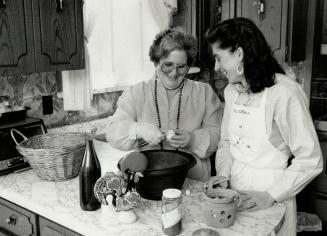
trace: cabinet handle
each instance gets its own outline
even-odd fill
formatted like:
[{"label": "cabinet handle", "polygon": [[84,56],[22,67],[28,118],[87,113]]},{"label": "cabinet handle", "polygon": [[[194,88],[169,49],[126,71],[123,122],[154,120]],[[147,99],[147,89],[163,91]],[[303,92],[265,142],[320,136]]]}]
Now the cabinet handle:
[{"label": "cabinet handle", "polygon": [[62,13],[63,9],[63,0],[56,0],[56,10],[58,13]]},{"label": "cabinet handle", "polygon": [[5,9],[6,7],[6,0],[0,0],[0,9]]},{"label": "cabinet handle", "polygon": [[7,224],[10,225],[16,225],[16,217],[13,215],[12,215],[6,219]]},{"label": "cabinet handle", "polygon": [[263,20],[264,16],[265,8],[265,4],[264,0],[258,0],[257,5],[258,3],[258,15],[260,20]]}]

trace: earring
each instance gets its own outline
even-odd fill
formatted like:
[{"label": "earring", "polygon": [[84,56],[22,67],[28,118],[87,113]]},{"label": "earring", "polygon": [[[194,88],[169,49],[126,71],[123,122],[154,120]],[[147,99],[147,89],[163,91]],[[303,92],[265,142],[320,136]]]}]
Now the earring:
[{"label": "earring", "polygon": [[237,68],[237,72],[236,70],[237,75],[239,75],[239,76],[243,74],[244,73],[244,69],[243,65],[239,65]]}]

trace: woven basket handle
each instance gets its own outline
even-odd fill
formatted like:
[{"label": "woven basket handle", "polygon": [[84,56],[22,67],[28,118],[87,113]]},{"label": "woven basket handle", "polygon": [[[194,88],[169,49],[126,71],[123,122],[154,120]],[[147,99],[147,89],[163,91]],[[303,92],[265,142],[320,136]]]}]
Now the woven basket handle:
[{"label": "woven basket handle", "polygon": [[18,133],[24,140],[25,142],[28,138],[19,131],[13,128],[10,130],[10,131],[12,139],[13,139],[17,146],[18,144],[19,146],[20,142],[19,144],[14,136],[14,132]]}]

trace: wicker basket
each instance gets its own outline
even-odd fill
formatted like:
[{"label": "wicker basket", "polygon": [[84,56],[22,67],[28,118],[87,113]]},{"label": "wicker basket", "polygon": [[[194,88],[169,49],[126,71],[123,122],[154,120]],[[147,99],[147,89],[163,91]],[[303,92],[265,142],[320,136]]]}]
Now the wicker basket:
[{"label": "wicker basket", "polygon": [[[40,178],[44,180],[59,181],[70,179],[78,175],[85,148],[85,135],[78,133],[68,133],[54,134],[46,133],[34,136],[30,138],[25,137],[22,133],[15,129],[11,129],[11,136],[17,145],[16,147],[19,153],[23,155]],[[24,140],[19,144],[15,138],[14,133],[18,133]]]}]

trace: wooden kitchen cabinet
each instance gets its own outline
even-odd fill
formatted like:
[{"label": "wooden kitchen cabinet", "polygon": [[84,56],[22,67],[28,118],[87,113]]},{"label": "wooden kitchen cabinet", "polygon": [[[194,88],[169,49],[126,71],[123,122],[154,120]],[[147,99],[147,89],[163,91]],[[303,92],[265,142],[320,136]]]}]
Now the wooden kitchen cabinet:
[{"label": "wooden kitchen cabinet", "polygon": [[[32,0],[33,4],[33,15],[35,42],[35,52],[37,60],[37,69],[41,71],[50,71],[67,70],[80,69],[84,68],[83,20],[82,13],[82,0],[59,0],[55,1],[43,0]],[[60,6],[60,1],[63,4]]]},{"label": "wooden kitchen cabinet", "polygon": [[30,69],[35,68],[34,54],[33,45],[34,45],[33,38],[33,26],[32,17],[24,17],[27,16],[32,16],[32,11],[31,4],[27,4],[30,0],[12,0],[8,1],[7,0],[5,5],[0,7],[0,75],[15,72],[20,72],[24,69]]},{"label": "wooden kitchen cabinet", "polygon": [[36,219],[36,215],[27,210],[20,207],[0,198],[0,236],[11,236],[15,235],[24,236],[36,236],[37,234]]},{"label": "wooden kitchen cabinet", "polygon": [[25,73],[82,69],[84,68],[83,20],[82,11],[82,0],[55,0],[51,1],[45,0],[16,0],[4,1],[0,0],[0,75],[5,75],[19,73]]},{"label": "wooden kitchen cabinet", "polygon": [[81,235],[68,229],[53,222],[42,217],[39,217],[40,236],[81,236]]},{"label": "wooden kitchen cabinet", "polygon": [[82,236],[75,232],[45,218],[29,211],[6,200],[0,198],[0,236],[16,236],[14,235],[23,236],[78,236]]},{"label": "wooden kitchen cabinet", "polygon": [[192,34],[197,37],[198,41],[198,53],[197,57],[196,66],[198,66],[202,69],[205,67],[213,67],[213,59],[209,53],[209,46],[205,39],[205,33],[211,26],[220,21],[221,9],[221,0],[178,0],[178,10],[176,14],[174,14],[172,20],[173,26],[177,26],[183,28],[187,32]]},{"label": "wooden kitchen cabinet", "polygon": [[196,35],[199,41],[199,61],[203,64],[213,67],[213,63],[208,52],[208,45],[204,38],[205,32],[212,26],[220,21],[236,17],[245,17],[251,19],[263,33],[271,48],[275,56],[279,62],[285,61],[286,55],[287,35],[288,3],[292,4],[294,0],[191,0],[193,1],[178,0],[178,13],[173,16],[173,24],[182,27],[187,31]]},{"label": "wooden kitchen cabinet", "polygon": [[286,51],[287,20],[288,0],[222,0],[222,20],[235,17],[245,17],[251,19],[259,28],[263,33],[271,48],[274,54],[278,61],[285,61]]}]

